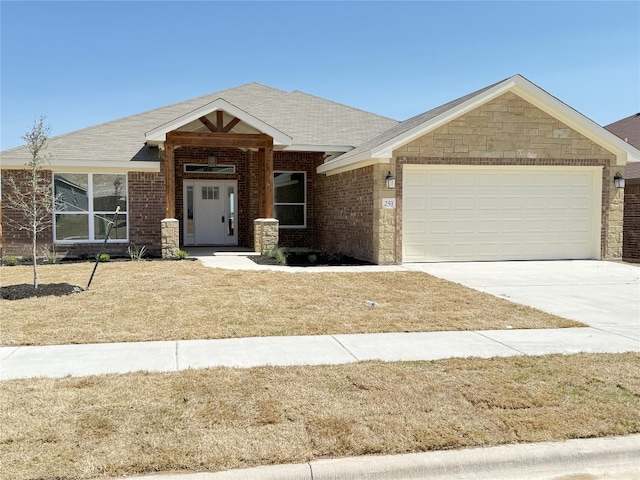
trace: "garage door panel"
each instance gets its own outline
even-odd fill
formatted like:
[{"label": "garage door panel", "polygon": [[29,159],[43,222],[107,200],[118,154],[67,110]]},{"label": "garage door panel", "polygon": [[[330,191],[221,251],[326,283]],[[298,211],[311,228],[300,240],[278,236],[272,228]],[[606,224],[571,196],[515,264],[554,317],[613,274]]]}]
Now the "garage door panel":
[{"label": "garage door panel", "polygon": [[426,204],[431,210],[443,210],[448,212],[451,208],[451,198],[444,196],[428,196]]},{"label": "garage door panel", "polygon": [[423,187],[427,185],[428,174],[423,172],[416,172],[411,175],[404,178],[404,183],[406,187],[416,186]]},{"label": "garage door panel", "polygon": [[454,232],[458,234],[472,234],[475,230],[475,222],[472,220],[453,220]]},{"label": "garage door panel", "polygon": [[[589,170],[543,167],[541,171],[520,167],[464,167],[466,172],[429,167],[417,172],[411,165],[403,174],[403,260],[407,262],[416,261],[432,261],[524,259],[599,258],[600,204],[600,171],[596,169]],[[419,177],[420,181],[414,181],[413,176]]]},{"label": "garage door panel", "polygon": [[406,196],[403,201],[403,211],[417,210],[423,212],[425,211],[427,203],[427,199],[425,197],[415,196]]}]

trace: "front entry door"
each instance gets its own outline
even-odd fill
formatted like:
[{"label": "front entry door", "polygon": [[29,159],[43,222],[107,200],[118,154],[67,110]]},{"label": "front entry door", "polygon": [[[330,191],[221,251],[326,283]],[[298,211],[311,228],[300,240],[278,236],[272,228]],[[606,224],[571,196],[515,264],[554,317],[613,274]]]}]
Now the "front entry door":
[{"label": "front entry door", "polygon": [[217,181],[189,180],[184,182],[184,217],[183,221],[184,245],[237,245],[237,181]]}]

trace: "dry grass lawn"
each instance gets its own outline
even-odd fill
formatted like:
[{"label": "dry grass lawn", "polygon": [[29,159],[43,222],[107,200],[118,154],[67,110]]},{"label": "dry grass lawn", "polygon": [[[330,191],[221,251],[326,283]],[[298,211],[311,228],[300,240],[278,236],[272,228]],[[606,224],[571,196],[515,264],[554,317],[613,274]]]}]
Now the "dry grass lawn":
[{"label": "dry grass lawn", "polygon": [[77,378],[4,381],[0,390],[0,479],[78,479],[169,471],[211,471],[259,465],[307,461],[319,458],[372,454],[389,454],[453,448],[640,433],[640,353],[480,359],[456,359],[434,362],[400,363],[365,363],[326,367],[217,369],[158,374],[140,374]]},{"label": "dry grass lawn", "polygon": [[[64,297],[44,297],[19,300],[0,300],[1,323],[0,345],[30,345],[117,342],[292,335],[420,331],[475,330],[514,328],[559,328],[585,325],[548,314],[418,272],[368,273],[316,273],[312,274],[263,271],[231,271],[207,268],[196,262],[116,262],[100,264],[89,291]],[[39,268],[40,283],[67,283],[85,288],[94,263],[44,265]],[[0,267],[1,284],[5,286],[32,282],[32,270],[29,266]],[[378,301],[380,308],[366,307],[365,300]]]}]

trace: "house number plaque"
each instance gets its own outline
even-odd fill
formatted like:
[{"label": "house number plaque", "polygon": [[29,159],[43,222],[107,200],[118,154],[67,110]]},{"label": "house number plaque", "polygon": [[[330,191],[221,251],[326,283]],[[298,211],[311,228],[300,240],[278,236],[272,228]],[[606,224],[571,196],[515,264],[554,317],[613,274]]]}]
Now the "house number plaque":
[{"label": "house number plaque", "polygon": [[382,208],[385,209],[395,209],[396,207],[396,199],[394,198],[383,198],[382,201]]}]

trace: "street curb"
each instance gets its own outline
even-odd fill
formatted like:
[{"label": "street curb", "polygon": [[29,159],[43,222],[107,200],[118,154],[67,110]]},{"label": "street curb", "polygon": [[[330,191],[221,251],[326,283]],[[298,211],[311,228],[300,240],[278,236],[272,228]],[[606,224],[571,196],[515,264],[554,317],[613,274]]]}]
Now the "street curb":
[{"label": "street curb", "polygon": [[[349,480],[353,479],[382,480],[400,479],[405,480],[423,479],[438,480],[492,480],[505,479],[551,480],[573,475],[587,475],[591,477],[629,479],[640,478],[640,434],[618,437],[609,437],[528,444],[505,445],[493,447],[381,456],[367,456],[336,459],[316,460],[305,464],[279,465],[208,473],[168,474],[152,475],[159,480]],[[129,478],[151,478],[145,476]]]}]

